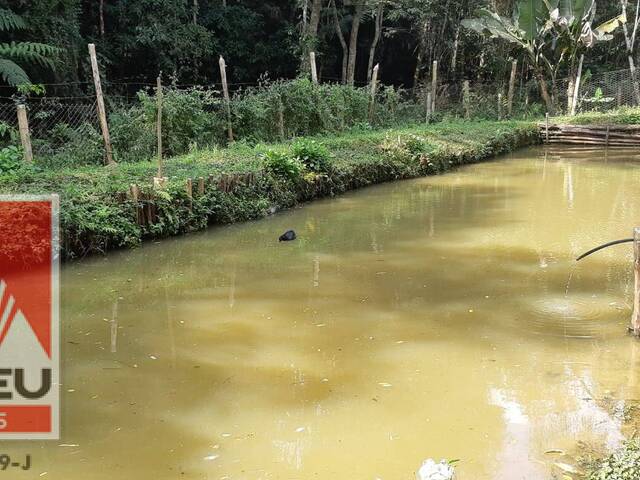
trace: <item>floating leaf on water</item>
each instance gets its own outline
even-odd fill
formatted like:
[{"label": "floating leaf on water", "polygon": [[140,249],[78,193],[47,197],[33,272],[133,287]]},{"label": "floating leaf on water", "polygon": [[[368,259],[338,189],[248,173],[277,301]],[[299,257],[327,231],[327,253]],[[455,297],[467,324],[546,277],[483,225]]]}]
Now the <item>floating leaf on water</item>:
[{"label": "floating leaf on water", "polygon": [[566,453],[562,450],[558,449],[551,449],[544,452],[546,454],[556,454],[563,455]]},{"label": "floating leaf on water", "polygon": [[579,473],[577,469],[573,466],[565,463],[559,462],[555,462],[553,465],[564,472],[568,473],[575,474]]},{"label": "floating leaf on water", "polygon": [[454,468],[451,463],[441,459],[440,463],[436,463],[433,459],[426,459],[423,463],[419,470],[416,473],[416,480],[452,480],[454,476]]}]

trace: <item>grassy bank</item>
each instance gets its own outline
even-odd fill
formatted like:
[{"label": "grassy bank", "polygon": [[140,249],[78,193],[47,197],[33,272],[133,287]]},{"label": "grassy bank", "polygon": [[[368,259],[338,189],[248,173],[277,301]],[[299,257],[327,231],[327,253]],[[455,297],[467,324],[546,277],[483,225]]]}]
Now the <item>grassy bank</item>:
[{"label": "grassy bank", "polygon": [[559,124],[586,125],[635,125],[640,124],[640,108],[636,107],[622,107],[606,112],[590,112],[580,113],[574,116],[562,116],[551,119],[552,123]]},{"label": "grassy bank", "polygon": [[[145,239],[164,237],[202,229],[211,224],[231,223],[258,218],[311,199],[339,194],[348,190],[386,181],[440,173],[460,165],[477,162],[537,141],[536,129],[532,124],[523,122],[462,122],[455,121],[432,125],[373,131],[368,129],[353,130],[341,136],[328,136],[277,144],[260,144],[253,146],[239,142],[227,148],[200,150],[166,160],[165,167],[166,184],[162,190],[153,190],[152,179],[157,167],[153,161],[118,165],[112,168],[92,166],[53,169],[42,166],[24,166],[0,176],[0,193],[35,193],[58,192],[61,197],[61,220],[64,258],[73,258],[117,248],[134,247]],[[138,223],[136,218],[139,205],[127,194],[131,184],[139,185],[147,208],[153,207],[154,221]],[[192,200],[186,193],[185,181],[200,177],[207,179],[204,194],[199,194],[195,186]],[[235,185],[220,186],[220,178],[230,179]],[[236,174],[250,174],[251,181],[236,178]]]}]

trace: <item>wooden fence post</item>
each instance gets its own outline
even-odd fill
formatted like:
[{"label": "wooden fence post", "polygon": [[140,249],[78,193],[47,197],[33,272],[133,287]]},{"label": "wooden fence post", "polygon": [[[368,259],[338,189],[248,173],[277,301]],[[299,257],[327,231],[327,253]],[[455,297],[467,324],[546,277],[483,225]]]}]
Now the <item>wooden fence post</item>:
[{"label": "wooden fence post", "polygon": [[163,169],[163,156],[162,133],[162,117],[163,99],[163,95],[161,79],[161,74],[157,78],[157,88],[156,92],[157,112],[157,147],[158,167],[157,178],[163,178],[164,174]]},{"label": "wooden fence post", "polygon": [[318,85],[318,80],[317,69],[315,52],[313,51],[312,51],[309,53],[310,57],[310,63],[312,82],[316,85]]},{"label": "wooden fence post", "polygon": [[219,64],[222,83],[224,99],[226,107],[227,118],[228,126],[228,138],[230,143],[234,143],[234,138],[232,125],[231,106],[230,98],[227,81],[226,70],[226,64],[224,58],[220,55]]},{"label": "wooden fence post", "polygon": [[373,67],[373,72],[371,80],[370,100],[369,113],[369,123],[373,122],[375,110],[375,105],[377,90],[377,82],[378,78],[379,64],[376,64],[374,68]]},{"label": "wooden fence post", "polygon": [[438,79],[437,81],[438,73],[438,63],[435,59],[432,64],[432,82],[431,87],[432,99],[431,110],[434,114],[436,110],[436,103],[437,91]]},{"label": "wooden fence post", "polygon": [[617,100],[617,107],[621,107],[622,105],[622,86],[620,85],[618,85],[616,98]]},{"label": "wooden fence post", "polygon": [[631,329],[635,336],[640,336],[640,228],[636,227],[633,232],[634,243],[633,241],[634,249],[634,296],[633,311],[631,323]]},{"label": "wooden fence post", "polygon": [[507,104],[507,112],[509,117],[513,116],[512,115],[513,107],[513,101],[515,89],[515,85],[518,61],[513,59],[510,77]]},{"label": "wooden fence post", "polygon": [[113,157],[109,131],[101,83],[96,54],[95,45],[93,44],[88,44],[96,95],[98,114],[105,146],[105,157],[107,165],[116,165]]},{"label": "wooden fence post", "polygon": [[549,143],[549,113],[546,113],[545,116],[545,131],[546,143]]},{"label": "wooden fence post", "polygon": [[431,116],[432,98],[432,94],[430,90],[428,93],[427,91],[426,104],[426,124],[430,123]]},{"label": "wooden fence post", "polygon": [[136,225],[141,225],[142,221],[141,220],[141,214],[139,206],[140,192],[139,188],[137,184],[130,184],[130,192],[132,200],[135,204],[136,220]]},{"label": "wooden fence post", "polygon": [[498,119],[499,121],[502,120],[502,93],[498,93],[497,98],[498,106],[497,104],[498,110]]},{"label": "wooden fence post", "polygon": [[191,178],[187,178],[185,184],[185,191],[189,201],[189,210],[192,211],[193,207],[193,181]]},{"label": "wooden fence post", "polygon": [[470,89],[469,82],[470,81],[466,80],[463,83],[463,104],[465,119],[469,119],[470,117]]},{"label": "wooden fence post", "polygon": [[284,141],[286,136],[285,134],[284,117],[284,109],[281,96],[279,94],[278,99],[278,131],[281,141]]},{"label": "wooden fence post", "polygon": [[33,160],[33,158],[28,119],[25,105],[22,104],[17,106],[17,116],[18,120],[20,137],[23,150],[24,161],[30,164]]},{"label": "wooden fence post", "polygon": [[199,177],[198,180],[198,194],[200,195],[204,195],[205,191],[205,182],[204,177]]}]

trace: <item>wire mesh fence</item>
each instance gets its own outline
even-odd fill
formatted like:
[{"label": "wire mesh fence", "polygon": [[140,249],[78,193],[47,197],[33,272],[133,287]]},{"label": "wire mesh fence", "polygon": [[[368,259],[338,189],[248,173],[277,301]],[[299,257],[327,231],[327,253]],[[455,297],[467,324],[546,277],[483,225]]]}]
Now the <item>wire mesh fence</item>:
[{"label": "wire mesh fence", "polygon": [[[97,131],[98,123],[95,98],[89,97],[68,98],[47,97],[21,102],[25,104],[29,121],[29,127],[34,154],[39,155],[51,154],[64,148],[70,141],[80,139],[89,133]],[[18,129],[16,110],[17,102],[6,103],[0,103],[0,122],[12,129]]]},{"label": "wire mesh fence", "polygon": [[630,70],[626,69],[595,74],[591,74],[590,70],[586,70],[583,74],[577,94],[574,90],[573,83],[570,79],[564,79],[557,84],[557,96],[558,112],[566,114],[570,113],[572,100],[576,99],[576,113],[587,112],[606,112],[620,107],[638,105],[639,100],[636,95],[637,83],[635,87]]},{"label": "wire mesh fence", "polygon": [[[378,90],[375,115],[369,115],[369,88],[322,84],[314,87],[300,86],[287,92],[285,83],[262,81],[254,85],[238,86],[232,97],[232,126],[244,138],[262,141],[323,131],[339,131],[365,123],[383,126],[403,121],[437,121],[443,117],[497,119],[542,117],[549,110],[542,97],[539,83],[534,79],[521,75],[511,84],[507,78],[491,82],[473,81],[439,82],[435,94],[435,109],[427,106],[428,95],[434,98],[430,81],[413,91],[381,86]],[[16,108],[18,101],[26,104],[34,154],[41,157],[62,156],[81,158],[83,162],[95,163],[102,160],[104,152],[95,95],[87,85],[86,92],[72,96],[47,96],[17,100],[10,97],[0,97],[0,137],[6,141],[6,131],[18,131]],[[164,121],[173,136],[166,142],[167,154],[184,153],[194,144],[225,142],[228,121],[222,95],[217,85],[170,85],[164,100],[169,102],[163,115]],[[108,117],[116,154],[124,161],[152,157],[156,148],[154,84],[126,82],[127,90],[117,89],[118,82],[106,83]],[[575,112],[606,112],[620,107],[640,105],[640,92],[628,69],[599,73],[584,69],[577,93],[570,78],[548,83],[547,88],[557,115],[570,115],[572,100],[576,100]]]},{"label": "wire mesh fence", "polygon": [[594,74],[586,68],[581,77],[579,87],[576,92],[574,79],[566,78],[545,84],[554,108],[549,109],[541,95],[539,83],[534,78],[514,84],[513,101],[509,102],[509,86],[507,82],[487,83],[480,82],[470,83],[469,90],[469,113],[463,108],[465,103],[462,84],[451,86],[438,92],[443,108],[472,117],[497,118],[513,117],[517,118],[541,116],[547,113],[558,116],[572,114],[572,102],[576,102],[574,113],[605,112],[622,107],[632,107],[640,105],[640,92],[638,82],[634,82],[631,72],[627,69]]}]

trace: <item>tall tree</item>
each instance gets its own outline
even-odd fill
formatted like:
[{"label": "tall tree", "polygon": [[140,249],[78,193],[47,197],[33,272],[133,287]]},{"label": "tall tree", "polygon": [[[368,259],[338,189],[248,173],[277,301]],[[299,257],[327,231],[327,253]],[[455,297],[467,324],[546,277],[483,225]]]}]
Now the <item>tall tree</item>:
[{"label": "tall tree", "polygon": [[463,20],[463,26],[482,34],[488,33],[492,37],[505,40],[517,47],[525,54],[534,71],[540,90],[541,95],[550,113],[555,113],[554,97],[549,93],[547,81],[551,80],[552,92],[555,91],[556,79],[560,67],[577,52],[580,46],[590,47],[597,41],[608,40],[612,38],[610,34],[616,19],[611,20],[594,29],[590,26],[594,18],[595,0],[567,0],[562,2],[563,14],[559,9],[557,0],[553,4],[546,0],[519,0],[514,22],[488,9],[479,9],[477,18]]},{"label": "tall tree", "polygon": [[381,37],[384,17],[385,0],[378,0],[375,9],[374,19],[375,25],[375,30],[373,39],[370,47],[368,64],[367,71],[367,82],[370,82],[372,74],[373,64],[375,59],[376,49]]},{"label": "tall tree", "polygon": [[349,49],[347,69],[347,84],[354,85],[355,81],[357,55],[358,39],[359,31],[362,19],[365,12],[366,4],[365,0],[354,0],[354,6],[355,10],[353,14],[351,28],[349,43]]},{"label": "tall tree", "polygon": [[346,42],[344,35],[342,31],[342,26],[341,21],[338,15],[336,0],[331,0],[332,14],[336,33],[342,48],[341,78],[341,82],[346,85],[347,81],[347,68],[348,62],[349,48]]},{"label": "tall tree", "polygon": [[[302,44],[301,53],[302,51],[301,64],[301,71],[305,72],[309,70],[309,53],[317,50],[318,44],[318,33],[320,21],[322,14],[324,0],[311,0],[310,9],[310,14],[307,14],[308,5],[308,1],[305,1],[303,5],[303,22],[301,40]],[[308,22],[305,18],[309,18]]]}]

